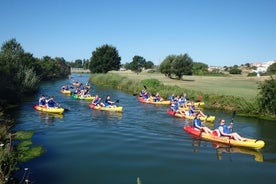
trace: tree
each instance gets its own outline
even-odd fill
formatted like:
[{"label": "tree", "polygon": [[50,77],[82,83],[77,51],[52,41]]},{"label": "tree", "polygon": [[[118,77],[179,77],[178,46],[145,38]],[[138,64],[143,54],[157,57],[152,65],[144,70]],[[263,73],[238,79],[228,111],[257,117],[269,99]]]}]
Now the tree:
[{"label": "tree", "polygon": [[121,62],[120,64],[121,58],[118,53],[118,52],[115,47],[106,44],[98,48],[96,48],[96,50],[92,52],[92,55],[90,59],[90,63],[89,68],[92,73],[107,73],[108,71],[115,70],[119,70],[120,68]]},{"label": "tree", "polygon": [[267,71],[268,72],[274,74],[276,73],[276,63],[271,64],[268,68]]},{"label": "tree", "polygon": [[152,61],[146,61],[145,63],[145,67],[144,65],[145,69],[149,69],[153,68],[154,64]]},{"label": "tree", "polygon": [[130,65],[130,70],[137,73],[137,74],[141,72],[143,69],[145,65],[146,61],[142,56],[136,56],[138,55],[134,56],[132,62],[128,65]]},{"label": "tree", "polygon": [[238,67],[236,64],[235,66],[230,68],[229,73],[232,74],[241,74],[242,72],[242,70],[238,68]]},{"label": "tree", "polygon": [[166,76],[169,76],[167,77],[171,78],[171,76],[173,73],[173,69],[172,64],[174,61],[176,57],[176,55],[170,55],[166,57],[160,65],[159,68],[160,72]]},{"label": "tree", "polygon": [[8,103],[15,103],[19,101],[22,94],[32,92],[37,89],[39,80],[39,78],[34,70],[31,63],[36,61],[32,56],[32,54],[26,53],[24,51],[20,44],[14,39],[11,40],[4,42],[1,48],[0,55],[0,82],[2,87],[0,89],[0,102],[4,101]]},{"label": "tree", "polygon": [[189,54],[183,54],[185,55],[180,55],[176,57],[173,63],[173,70],[174,74],[178,77],[179,81],[181,79],[183,75],[192,75],[193,60],[187,55]]},{"label": "tree", "polygon": [[194,62],[193,65],[193,69],[192,67],[193,74],[197,75],[201,75],[207,72],[208,72],[208,65],[207,65],[203,63],[198,62]]},{"label": "tree", "polygon": [[260,90],[258,95],[259,107],[261,112],[264,113],[271,113],[275,115],[276,113],[276,97],[275,99],[276,91],[276,81],[271,75],[271,79],[270,80],[266,80],[262,83],[260,83],[259,88]]}]

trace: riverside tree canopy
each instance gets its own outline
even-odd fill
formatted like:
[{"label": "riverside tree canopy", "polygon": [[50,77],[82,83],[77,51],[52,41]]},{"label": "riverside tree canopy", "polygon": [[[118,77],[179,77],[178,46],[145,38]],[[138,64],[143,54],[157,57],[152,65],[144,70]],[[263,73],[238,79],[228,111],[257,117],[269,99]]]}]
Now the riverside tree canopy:
[{"label": "riverside tree canopy", "polygon": [[96,50],[92,52],[92,55],[90,59],[90,63],[89,68],[92,74],[93,73],[107,73],[108,71],[115,70],[119,70],[121,65],[121,57],[120,57],[116,48],[112,46],[106,44],[102,46],[97,48],[96,49]]}]

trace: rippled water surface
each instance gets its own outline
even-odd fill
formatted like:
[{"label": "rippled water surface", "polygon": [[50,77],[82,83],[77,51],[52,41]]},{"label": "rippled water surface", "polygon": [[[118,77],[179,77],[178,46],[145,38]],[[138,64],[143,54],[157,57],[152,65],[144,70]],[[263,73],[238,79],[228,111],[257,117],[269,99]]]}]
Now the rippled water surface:
[{"label": "rippled water surface", "polygon": [[[60,87],[64,84],[72,81],[69,79],[44,83],[41,87],[39,93],[30,98],[22,105],[18,114],[18,124],[15,128],[19,130],[34,130],[33,145],[42,145],[46,150],[45,154],[39,157],[20,165],[21,169],[17,175],[22,178],[25,166],[29,170],[24,174],[33,183],[45,184],[54,183],[60,184],[87,183],[111,183],[126,184],[137,183],[137,177],[144,184],[159,183],[157,184],[207,183],[276,183],[276,122],[269,122],[235,116],[234,130],[246,137],[265,139],[266,144],[265,148],[259,151],[233,148],[216,148],[209,142],[195,140],[190,135],[183,131],[183,126],[190,123],[184,120],[171,117],[166,114],[167,107],[139,103],[135,96],[111,89],[92,86],[92,94],[98,94],[104,98],[108,93],[114,101],[119,99],[118,105],[124,106],[124,113],[119,113],[99,111],[89,109],[87,101],[76,100],[59,92]],[[61,116],[42,113],[34,110],[33,106],[37,101],[40,94],[54,95],[56,101],[71,109]],[[216,115],[217,119],[224,117],[227,121],[231,119],[231,114],[225,114],[206,110],[207,113]],[[73,79],[86,83],[89,75],[78,75],[74,74]],[[207,126],[218,126],[217,122],[213,123]]]}]

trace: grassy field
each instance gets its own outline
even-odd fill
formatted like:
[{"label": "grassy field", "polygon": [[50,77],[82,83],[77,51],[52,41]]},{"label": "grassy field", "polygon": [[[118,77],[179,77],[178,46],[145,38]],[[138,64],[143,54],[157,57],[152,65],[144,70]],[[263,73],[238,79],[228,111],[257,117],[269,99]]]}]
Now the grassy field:
[{"label": "grassy field", "polygon": [[183,80],[171,79],[166,77],[162,74],[158,73],[151,73],[144,71],[138,75],[130,71],[113,71],[109,73],[115,73],[133,80],[142,80],[152,78],[157,79],[165,85],[176,85],[180,87],[196,91],[201,91],[207,94],[227,95],[232,96],[247,98],[255,98],[258,93],[258,83],[268,78],[269,77],[247,77],[239,75],[237,76],[218,77],[208,76],[183,76]]}]

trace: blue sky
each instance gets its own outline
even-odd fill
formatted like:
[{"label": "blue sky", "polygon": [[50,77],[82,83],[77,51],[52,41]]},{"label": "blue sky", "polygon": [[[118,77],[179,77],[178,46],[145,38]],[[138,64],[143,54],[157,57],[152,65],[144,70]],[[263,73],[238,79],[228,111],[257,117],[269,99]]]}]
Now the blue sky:
[{"label": "blue sky", "polygon": [[115,46],[121,57],[121,63],[131,62],[134,55],[143,56],[147,61],[151,61],[158,65],[169,55],[187,54],[196,62],[206,63],[210,66],[228,66],[276,60],[276,0],[141,0],[137,1],[129,0],[39,0],[0,0],[0,37],[1,45],[12,38],[16,39],[26,52],[32,53],[34,57],[42,58],[43,56],[62,57],[67,61],[73,61],[77,59],[90,59],[94,50],[104,44]]}]

